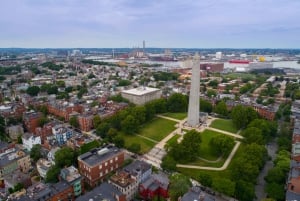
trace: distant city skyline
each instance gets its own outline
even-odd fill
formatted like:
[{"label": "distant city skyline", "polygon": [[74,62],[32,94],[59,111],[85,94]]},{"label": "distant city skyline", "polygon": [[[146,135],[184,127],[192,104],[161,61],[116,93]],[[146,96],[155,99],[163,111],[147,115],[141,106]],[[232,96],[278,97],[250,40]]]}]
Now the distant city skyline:
[{"label": "distant city skyline", "polygon": [[0,48],[18,47],[24,48],[120,48],[143,47],[143,40],[146,40],[146,47],[173,48],[300,48],[300,26],[299,22],[300,14],[300,1],[296,0],[209,0],[205,1],[185,0],[92,0],[85,1],[75,0],[10,0],[1,2],[0,13]]}]

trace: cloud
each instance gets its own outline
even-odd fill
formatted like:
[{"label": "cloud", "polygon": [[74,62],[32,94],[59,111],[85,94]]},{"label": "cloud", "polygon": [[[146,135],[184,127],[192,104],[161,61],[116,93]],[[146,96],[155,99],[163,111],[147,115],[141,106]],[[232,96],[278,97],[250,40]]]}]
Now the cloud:
[{"label": "cloud", "polygon": [[[35,47],[43,45],[44,46],[60,45],[68,47],[73,46],[115,47],[130,46],[144,39],[155,46],[184,47],[199,47],[203,44],[213,47],[236,43],[237,39],[245,47],[251,44],[247,40],[257,40],[259,45],[269,38],[281,38],[288,44],[298,40],[299,29],[298,22],[300,15],[300,0],[208,0],[204,1],[184,0],[89,0],[11,0],[2,2],[0,9],[0,26],[4,28],[0,33],[0,47],[25,45]],[[220,41],[216,45],[216,37]],[[56,44],[52,41],[61,41]],[[288,34],[289,38],[285,38]]]}]

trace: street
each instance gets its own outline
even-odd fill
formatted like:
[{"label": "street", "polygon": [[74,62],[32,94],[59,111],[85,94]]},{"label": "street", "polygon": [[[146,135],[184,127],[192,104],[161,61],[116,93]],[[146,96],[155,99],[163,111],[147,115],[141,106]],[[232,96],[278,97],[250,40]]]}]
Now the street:
[{"label": "street", "polygon": [[273,160],[275,159],[277,150],[278,148],[277,143],[274,141],[272,141],[272,142],[265,146],[267,146],[268,155],[273,159],[267,161],[264,167],[260,173],[258,178],[257,179],[257,184],[255,187],[256,200],[259,201],[266,197],[266,194],[264,190],[265,188],[266,183],[264,179],[264,178],[268,173],[268,172],[272,167],[273,169]]}]

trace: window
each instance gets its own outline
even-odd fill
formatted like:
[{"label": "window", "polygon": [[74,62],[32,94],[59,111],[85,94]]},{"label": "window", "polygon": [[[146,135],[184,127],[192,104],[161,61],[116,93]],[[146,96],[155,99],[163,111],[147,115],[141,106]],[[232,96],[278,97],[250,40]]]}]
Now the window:
[{"label": "window", "polygon": [[107,166],[107,164],[109,163],[105,162],[105,166]]},{"label": "window", "polygon": [[102,169],[102,165],[99,165],[99,169]]}]

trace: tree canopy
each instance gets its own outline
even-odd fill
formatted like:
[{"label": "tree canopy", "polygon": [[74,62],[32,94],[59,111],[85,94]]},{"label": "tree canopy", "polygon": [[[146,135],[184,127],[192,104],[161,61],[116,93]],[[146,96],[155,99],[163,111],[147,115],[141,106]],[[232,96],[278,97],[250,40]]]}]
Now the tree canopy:
[{"label": "tree canopy", "polygon": [[187,96],[183,95],[179,93],[174,93],[168,98],[167,103],[167,107],[168,111],[173,112],[186,112],[187,110],[188,103]]},{"label": "tree canopy", "polygon": [[27,88],[26,93],[30,95],[31,96],[37,96],[40,91],[40,88],[37,86],[31,86]]},{"label": "tree canopy", "polygon": [[237,128],[245,128],[250,122],[258,117],[258,115],[256,111],[252,108],[251,107],[247,107],[240,105],[238,105],[234,107],[231,112],[231,115],[233,122]]},{"label": "tree canopy", "polygon": [[184,135],[183,139],[180,144],[176,143],[170,145],[170,153],[173,158],[177,161],[182,162],[188,162],[192,161],[196,159],[199,153],[200,148],[201,138],[200,133],[194,130],[191,130]]},{"label": "tree canopy", "polygon": [[170,176],[170,180],[169,193],[172,200],[178,200],[178,196],[179,197],[186,193],[192,185],[188,177],[184,175],[177,173]]},{"label": "tree canopy", "polygon": [[41,145],[39,144],[35,144],[37,145],[33,145],[32,149],[30,151],[30,158],[35,162],[36,162],[42,157],[41,150]]},{"label": "tree canopy", "polygon": [[214,150],[217,155],[224,154],[225,156],[229,154],[232,149],[234,145],[234,139],[228,136],[224,135],[216,135],[218,136],[214,136],[210,141],[210,145],[214,147]]}]

